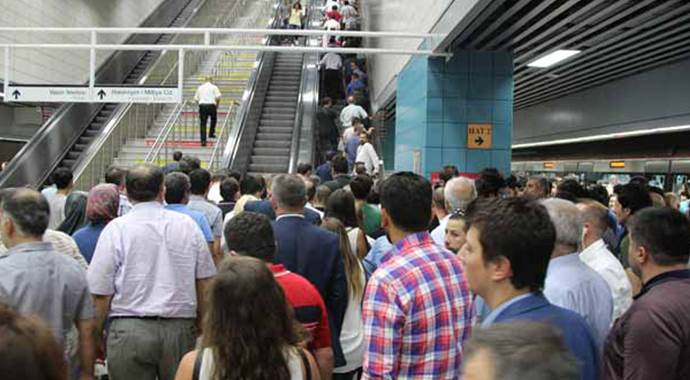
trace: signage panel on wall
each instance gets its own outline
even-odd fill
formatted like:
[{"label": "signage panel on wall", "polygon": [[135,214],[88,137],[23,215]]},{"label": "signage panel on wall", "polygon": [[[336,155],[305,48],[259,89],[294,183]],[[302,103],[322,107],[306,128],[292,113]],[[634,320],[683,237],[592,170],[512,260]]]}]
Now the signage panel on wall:
[{"label": "signage panel on wall", "polygon": [[164,87],[95,87],[92,96],[94,102],[115,103],[176,103],[180,101],[180,93],[178,88]]},{"label": "signage panel on wall", "polygon": [[89,87],[81,86],[18,86],[8,85],[4,98],[4,102],[58,102],[62,103],[67,102],[91,102]]},{"label": "signage panel on wall", "polygon": [[68,103],[177,103],[181,101],[181,93],[177,87],[96,87],[92,90],[86,86],[44,86],[40,85],[18,86],[8,85],[4,97],[4,102],[34,102],[45,103],[49,102]]},{"label": "signage panel on wall", "polygon": [[492,124],[483,124],[469,123],[467,129],[467,149],[492,149]]}]

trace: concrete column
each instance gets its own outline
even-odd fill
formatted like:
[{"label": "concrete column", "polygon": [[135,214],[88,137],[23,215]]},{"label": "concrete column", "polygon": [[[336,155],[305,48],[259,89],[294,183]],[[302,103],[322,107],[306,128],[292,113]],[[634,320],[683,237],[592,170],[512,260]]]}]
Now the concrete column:
[{"label": "concrete column", "polygon": [[[456,165],[461,172],[476,173],[487,167],[495,167],[504,174],[510,171],[513,112],[513,73],[512,52],[456,51],[452,59],[447,61],[442,58],[413,58],[398,76],[397,91],[395,142],[395,170],[419,170],[426,176],[446,165]],[[471,133],[468,140],[468,129]]]}]

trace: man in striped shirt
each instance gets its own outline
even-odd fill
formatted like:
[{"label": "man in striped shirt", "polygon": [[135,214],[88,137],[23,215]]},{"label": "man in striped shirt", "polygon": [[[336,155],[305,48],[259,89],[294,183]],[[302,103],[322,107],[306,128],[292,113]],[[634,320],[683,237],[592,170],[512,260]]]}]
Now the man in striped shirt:
[{"label": "man in striped shirt", "polygon": [[432,187],[428,180],[415,174],[407,172],[394,174],[383,183],[381,191],[382,225],[394,246],[382,259],[381,264],[371,278],[367,287],[363,309],[366,345],[363,373],[363,379],[452,379],[461,377],[463,345],[470,335],[472,314],[471,300],[465,275],[460,261],[454,254],[434,244],[427,231],[431,215]]}]

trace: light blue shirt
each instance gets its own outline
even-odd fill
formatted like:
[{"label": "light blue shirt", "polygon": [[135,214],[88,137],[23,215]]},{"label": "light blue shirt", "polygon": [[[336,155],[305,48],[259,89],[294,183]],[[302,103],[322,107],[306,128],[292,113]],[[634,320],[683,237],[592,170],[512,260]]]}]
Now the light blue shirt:
[{"label": "light blue shirt", "polygon": [[217,206],[213,204],[203,197],[198,195],[191,195],[188,205],[188,209],[200,212],[205,216],[212,231],[213,237],[216,239],[220,239],[223,234],[223,219],[222,210]]},{"label": "light blue shirt", "polygon": [[169,204],[165,206],[166,209],[184,214],[190,216],[200,228],[207,242],[213,242],[214,240],[209,224],[205,216],[201,213],[197,211],[190,210],[186,204]]},{"label": "light blue shirt", "polygon": [[370,250],[364,260],[363,264],[368,275],[370,275],[377,269],[380,264],[382,259],[393,247],[393,246],[389,241],[386,235],[384,235],[376,239]]},{"label": "light blue shirt", "polygon": [[197,309],[196,280],[210,278],[217,272],[207,244],[197,225],[190,217],[166,209],[159,202],[144,202],[136,204],[129,213],[113,220],[105,227],[99,239],[87,273],[88,284],[92,294],[113,296],[111,304],[110,316],[153,316],[169,318],[195,318]]},{"label": "light blue shirt", "polygon": [[606,281],[596,272],[581,261],[578,252],[551,259],[548,268],[543,295],[553,304],[574,311],[583,317],[589,325],[598,344],[602,347],[611,326],[613,309],[613,301],[610,289]]},{"label": "light blue shirt", "polygon": [[[527,293],[522,295],[515,297],[505,302],[492,311],[482,320],[481,325],[482,327],[486,327],[494,323],[495,319],[505,310],[509,307],[517,302],[530,296],[533,293]],[[480,296],[475,299],[475,307],[477,307],[480,300],[483,305],[487,305]]]}]

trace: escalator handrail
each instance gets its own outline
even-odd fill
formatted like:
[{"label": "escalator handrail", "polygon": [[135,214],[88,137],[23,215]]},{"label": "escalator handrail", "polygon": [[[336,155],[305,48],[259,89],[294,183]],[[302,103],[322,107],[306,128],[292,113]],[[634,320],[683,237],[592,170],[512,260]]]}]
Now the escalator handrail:
[{"label": "escalator handrail", "polygon": [[[237,159],[240,147],[247,142],[240,141],[246,130],[251,109],[257,94],[257,87],[260,74],[266,69],[268,64],[266,58],[268,54],[274,54],[276,53],[261,51],[257,57],[257,64],[253,70],[249,79],[240,107],[237,112],[232,130],[225,147],[221,167],[226,168],[232,168]],[[281,14],[281,5],[276,7],[275,14],[271,25],[271,29],[276,29],[282,23]],[[276,36],[272,35],[267,38],[266,45],[271,45]]]},{"label": "escalator handrail", "polygon": [[[309,98],[313,105],[315,100],[318,105],[318,84],[309,83],[309,77],[308,73],[310,69],[309,54],[304,52],[303,58],[302,73],[301,78],[295,118],[293,126],[293,131],[290,150],[290,154],[288,172],[294,174],[296,172],[300,157],[300,147],[302,126],[305,110],[305,98]],[[317,15],[321,15],[318,9],[317,1],[312,0],[308,10],[306,20],[306,25],[311,26]],[[303,157],[313,163],[313,145],[310,153],[310,157]],[[306,47],[310,37],[305,37],[303,43]],[[305,96],[307,92],[312,92],[310,97]],[[311,137],[313,140],[313,132]]]}]

